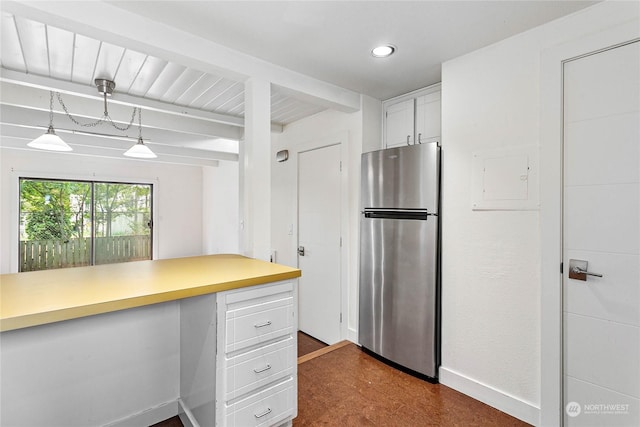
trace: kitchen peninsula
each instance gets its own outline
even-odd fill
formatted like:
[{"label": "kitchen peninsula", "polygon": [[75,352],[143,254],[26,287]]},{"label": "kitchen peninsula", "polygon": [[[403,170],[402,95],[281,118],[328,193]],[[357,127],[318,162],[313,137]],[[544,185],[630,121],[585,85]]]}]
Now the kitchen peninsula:
[{"label": "kitchen peninsula", "polygon": [[[301,275],[301,270],[235,255],[203,256],[0,275],[0,297],[1,425],[148,425],[180,413],[185,425],[234,425],[249,415],[261,425],[271,425],[296,415],[295,345],[297,324],[293,294],[295,279]],[[271,395],[278,396],[275,403],[265,403]],[[243,369],[251,373],[254,378],[246,378]]]}]

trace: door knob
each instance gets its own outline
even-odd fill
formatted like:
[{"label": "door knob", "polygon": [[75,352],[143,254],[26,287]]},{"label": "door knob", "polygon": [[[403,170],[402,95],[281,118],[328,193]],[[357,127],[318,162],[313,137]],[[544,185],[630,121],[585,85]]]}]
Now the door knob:
[{"label": "door knob", "polygon": [[304,246],[299,246],[297,251],[300,256],[305,256],[305,250]]},{"label": "door knob", "polygon": [[590,272],[588,270],[588,262],[583,260],[577,260],[569,259],[569,278],[577,280],[586,281],[588,276],[599,277],[603,277],[603,275],[601,274]]}]

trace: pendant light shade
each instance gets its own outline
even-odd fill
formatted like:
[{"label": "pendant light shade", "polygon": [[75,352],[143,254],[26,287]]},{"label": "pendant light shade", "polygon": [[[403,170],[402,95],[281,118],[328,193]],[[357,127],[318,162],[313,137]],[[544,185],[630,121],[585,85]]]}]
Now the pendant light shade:
[{"label": "pendant light shade", "polygon": [[144,144],[142,137],[141,112],[141,108],[137,108],[138,115],[139,135],[138,142],[123,154],[126,156],[136,158],[142,158],[147,159],[156,158],[157,156],[149,147]]},{"label": "pendant light shade", "polygon": [[26,145],[33,148],[51,151],[72,151],[72,148],[62,140],[59,136],[55,134],[53,126],[49,126],[47,132]]},{"label": "pendant light shade", "polygon": [[50,151],[72,151],[71,147],[63,141],[60,137],[56,135],[53,126],[53,91],[50,91],[50,99],[49,126],[47,132],[26,145],[30,147]]},{"label": "pendant light shade", "polygon": [[148,159],[157,157],[157,155],[150,150],[143,142],[142,138],[139,138],[137,143],[124,153],[124,156],[136,158],[144,158]]}]

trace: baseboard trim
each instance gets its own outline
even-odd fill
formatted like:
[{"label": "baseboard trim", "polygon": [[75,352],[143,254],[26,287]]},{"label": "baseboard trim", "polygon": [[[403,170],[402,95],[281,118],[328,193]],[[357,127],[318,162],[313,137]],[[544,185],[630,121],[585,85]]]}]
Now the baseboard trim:
[{"label": "baseboard trim", "polygon": [[455,371],[441,366],[439,369],[439,379],[440,383],[497,409],[532,425],[537,425],[539,421],[540,409],[533,404],[479,382]]},{"label": "baseboard trim", "polygon": [[166,402],[157,406],[140,412],[120,419],[104,425],[103,427],[120,427],[143,426],[149,426],[173,417],[178,415],[178,400],[174,401]]},{"label": "baseboard trim", "polygon": [[300,364],[338,349],[350,344],[352,344],[349,340],[344,340],[332,345],[327,346],[315,351],[299,357],[297,363]]},{"label": "baseboard trim", "polygon": [[191,411],[184,403],[182,399],[178,399],[177,403],[178,403],[179,410],[178,415],[184,427],[201,427],[197,421]]},{"label": "baseboard trim", "polygon": [[352,342],[357,344],[358,342],[358,332],[356,329],[348,328],[347,333],[347,339]]}]

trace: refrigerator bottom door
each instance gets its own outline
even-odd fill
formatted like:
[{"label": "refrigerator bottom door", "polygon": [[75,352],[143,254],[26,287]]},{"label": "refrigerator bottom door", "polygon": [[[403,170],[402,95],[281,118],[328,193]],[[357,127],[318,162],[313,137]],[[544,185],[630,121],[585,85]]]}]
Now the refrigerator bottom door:
[{"label": "refrigerator bottom door", "polygon": [[438,217],[430,217],[427,221],[361,218],[361,245],[359,305],[359,340],[363,347],[395,363],[430,377],[437,377],[436,357],[438,346],[436,330],[437,300],[437,239]]}]

